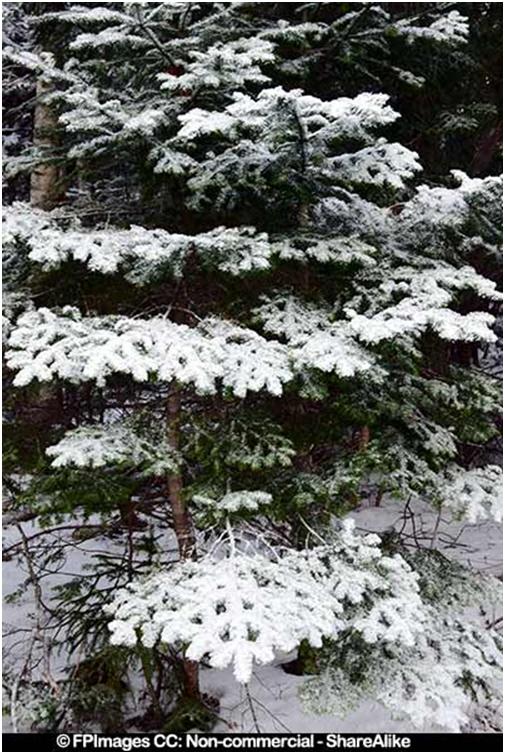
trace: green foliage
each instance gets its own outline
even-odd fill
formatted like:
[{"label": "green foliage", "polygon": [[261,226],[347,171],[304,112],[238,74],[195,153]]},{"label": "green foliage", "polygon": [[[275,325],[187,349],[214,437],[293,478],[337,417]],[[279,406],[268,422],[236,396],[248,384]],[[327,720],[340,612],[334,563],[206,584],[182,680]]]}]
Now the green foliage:
[{"label": "green foliage", "polygon": [[41,470],[31,478],[30,485],[17,498],[17,505],[22,508],[27,507],[41,517],[41,521],[46,525],[52,521],[62,521],[66,514],[73,514],[80,511],[86,519],[96,513],[104,517],[117,510],[120,505],[128,502],[142,484],[140,479],[108,469],[104,470],[63,469],[58,471],[48,470]]},{"label": "green foliage", "polygon": [[291,440],[283,434],[281,427],[266,416],[262,417],[249,411],[217,418],[204,417],[199,421],[193,423],[186,450],[188,457],[205,467],[208,467],[213,475],[225,475],[233,470],[248,472],[259,472],[276,467],[289,467],[296,452]]},{"label": "green foliage", "polygon": [[85,726],[91,722],[97,721],[104,732],[117,732],[123,729],[125,723],[124,718],[124,702],[128,689],[127,678],[128,668],[134,658],[131,652],[122,648],[105,646],[98,654],[88,657],[75,668],[73,674],[74,679],[69,704],[76,724]]},{"label": "green foliage", "polygon": [[174,709],[170,712],[163,726],[163,732],[167,733],[184,733],[196,729],[202,732],[211,731],[216,722],[216,715],[211,706],[202,701],[187,697],[182,697],[176,704]]},{"label": "green foliage", "polygon": [[[5,245],[6,334],[25,309],[71,305],[88,316],[117,315],[135,320],[154,317],[195,330],[209,317],[260,330],[255,313],[267,296],[301,300],[304,318],[275,332],[280,350],[322,311],[302,346],[308,349],[329,331],[328,361],[300,362],[302,348],[289,350],[294,378],[274,395],[263,389],[240,396],[216,377],[216,394],[202,396],[187,383],[155,379],[152,369],[144,382],[113,371],[132,355],[148,359],[154,346],[147,331],[110,344],[111,369],[102,385],[57,377],[53,383],[14,388],[7,371],[5,465],[9,515],[32,518],[37,527],[77,527],[47,552],[33,539],[38,569],[63,570],[69,550],[96,539],[98,549],[79,575],[60,580],[51,595],[50,616],[59,625],[56,648],[86,655],[58,700],[47,686],[26,689],[35,696],[35,725],[46,731],[71,719],[109,731],[124,729],[129,687],[128,664],[143,676],[142,710],[133,725],[175,732],[210,729],[217,719],[214,705],[181,697],[178,657],[161,656],[158,651],[110,649],[104,606],[118,589],[158,565],[170,567],[175,553],[167,549],[166,528],[173,525],[168,489],[179,488],[205,548],[221,536],[226,519],[267,530],[286,546],[303,549],[311,538],[367,500],[389,494],[404,502],[422,498],[445,510],[441,490],[448,477],[485,459],[499,431],[500,386],[487,372],[495,344],[483,356],[477,341],[451,343],[423,325],[375,342],[364,330],[352,340],[373,365],[367,371],[336,369],[349,358],[340,338],[356,313],[368,317],[385,309],[384,329],[391,323],[423,271],[430,312],[430,269],[462,271],[467,264],[492,281],[500,278],[501,187],[491,178],[459,188],[458,167],[471,176],[492,176],[500,170],[499,143],[501,16],[498,3],[175,3],[116,3],[96,4],[6,3],[6,196],[9,203],[29,199],[29,174],[47,164],[58,164],[65,201],[51,213],[29,211],[22,217],[21,230],[34,219],[33,248],[16,236]],[[409,655],[387,645],[372,647],[354,632],[316,653],[303,642],[300,653],[306,671],[328,673],[345,709],[393,678],[401,678]],[[389,553],[400,552],[418,573],[422,596],[436,611],[493,598],[493,584],[436,553],[404,551],[392,537]],[[108,455],[106,463],[51,465],[45,453],[71,429],[91,425],[103,439],[119,415],[160,463]],[[425,650],[437,662],[451,664],[436,636],[443,633],[461,669],[455,686],[449,678],[445,692],[490,690],[478,644],[494,668],[493,648],[472,629],[435,620]],[[176,263],[155,261],[168,248],[138,244],[147,272],[141,286],[106,264],[111,236],[117,232],[116,250],[133,227],[170,236]],[[36,82],[44,76],[52,89],[45,103],[60,118],[51,139],[39,145],[33,131]],[[497,298],[487,301],[477,285],[457,288],[442,312],[445,317],[498,309]],[[200,503],[242,491],[269,503],[231,511]],[[329,105],[337,98],[363,94],[368,103],[353,104],[346,117],[337,117]],[[237,264],[249,238],[262,243],[256,266]],[[61,266],[47,271],[31,255],[34,249],[65,258]],[[181,375],[196,355],[182,341],[175,357]],[[217,230],[209,255],[200,254],[193,236]],[[95,268],[85,262],[82,245],[95,230]],[[401,146],[415,150],[424,168],[422,191],[413,189],[418,158]],[[180,403],[175,420],[167,416],[167,398],[176,388]],[[57,356],[53,341],[38,362],[42,374]],[[416,647],[417,681],[429,688],[430,680]],[[408,707],[416,696],[400,684],[397,698]],[[223,245],[218,225],[236,236],[235,246]],[[9,599],[18,599],[34,579],[30,575]],[[47,229],[55,220],[60,235],[47,241]],[[450,11],[470,16],[468,42],[464,42],[466,22]],[[169,358],[158,343],[157,366]],[[386,93],[399,118],[379,99]],[[476,673],[464,652],[476,652]],[[69,240],[78,220],[77,247]],[[394,277],[401,267],[411,265],[411,272]],[[231,338],[239,353],[243,335]],[[253,344],[251,360],[263,358]]]},{"label": "green foliage", "polygon": [[[451,613],[452,608],[496,599],[497,579],[483,576],[448,559],[434,550],[417,550],[409,553],[394,535],[383,542],[391,553],[400,552],[418,574],[421,595],[433,608],[432,620],[426,624],[416,646],[403,650],[394,642],[383,642],[381,646],[368,643],[358,634],[351,631],[343,634],[338,642],[327,641],[318,655],[316,667],[317,675],[303,684],[300,691],[302,702],[310,709],[343,717],[360,704],[364,699],[372,697],[380,702],[396,717],[402,718],[407,713],[419,727],[431,719],[453,730],[468,720],[466,711],[471,700],[485,708],[497,699],[498,668],[502,640],[494,629],[482,629],[476,624],[464,624]],[[436,665],[437,671],[435,683],[429,681]]]}]

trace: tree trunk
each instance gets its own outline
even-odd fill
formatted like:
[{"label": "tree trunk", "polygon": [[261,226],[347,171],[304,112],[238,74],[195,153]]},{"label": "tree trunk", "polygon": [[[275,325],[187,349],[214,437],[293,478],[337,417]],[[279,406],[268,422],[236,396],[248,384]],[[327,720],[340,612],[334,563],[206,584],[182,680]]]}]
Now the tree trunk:
[{"label": "tree trunk", "polygon": [[[183,499],[183,484],[181,472],[169,475],[167,480],[168,496],[172,510],[173,526],[176,536],[181,560],[196,558],[196,544],[192,519]],[[167,436],[170,447],[177,452],[179,448],[179,443],[181,407],[180,396],[177,386],[173,386],[167,401]],[[186,696],[195,699],[200,699],[199,678],[199,670],[198,663],[183,657],[182,664],[184,689]]]},{"label": "tree trunk", "polygon": [[[178,472],[167,477],[168,495],[172,511],[173,523],[180,554],[182,560],[194,558],[196,554],[195,549],[195,539],[192,518],[184,502],[182,492],[183,488],[182,475]],[[179,447],[180,417],[180,396],[176,387],[171,392],[167,402],[167,434],[170,447],[177,453]]]},{"label": "tree trunk", "polygon": [[358,451],[363,451],[367,449],[369,444],[371,435],[369,426],[364,425],[358,430],[357,447]]},{"label": "tree trunk", "polygon": [[[49,154],[54,152],[57,145],[58,122],[56,114],[45,102],[47,94],[51,92],[53,88],[51,83],[39,76],[36,85],[36,95],[33,130],[33,146],[41,152]],[[30,202],[32,206],[45,210],[52,210],[61,200],[61,190],[60,169],[53,163],[43,163],[36,166],[32,171],[30,177]],[[41,383],[39,390],[40,404],[53,402],[57,393],[53,384]]]},{"label": "tree trunk", "polygon": [[183,672],[184,691],[186,696],[191,699],[200,700],[201,696],[199,682],[199,666],[198,662],[183,658],[182,662]]},{"label": "tree trunk", "polygon": [[487,130],[478,140],[476,146],[474,156],[472,161],[470,175],[477,176],[485,174],[494,158],[499,154],[499,150],[502,144],[502,133],[503,125],[501,119],[497,125],[492,128]]},{"label": "tree trunk", "polygon": [[[41,76],[37,79],[36,90],[36,99],[34,117],[33,142],[35,148],[43,154],[45,160],[54,155],[58,144],[58,119],[56,113],[47,103],[47,95],[51,93],[53,85]],[[59,167],[53,162],[43,162],[35,167],[31,174],[30,181],[30,203],[35,207],[47,210],[53,209],[62,199],[61,173]]]}]

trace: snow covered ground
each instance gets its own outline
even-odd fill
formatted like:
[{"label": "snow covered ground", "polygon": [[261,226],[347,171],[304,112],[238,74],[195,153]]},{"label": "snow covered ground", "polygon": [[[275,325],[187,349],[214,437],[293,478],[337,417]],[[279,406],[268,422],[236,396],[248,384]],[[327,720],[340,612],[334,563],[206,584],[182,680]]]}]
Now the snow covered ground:
[{"label": "snow covered ground", "polygon": [[[202,689],[220,701],[220,718],[215,728],[217,732],[250,732],[258,730],[265,732],[384,732],[415,731],[409,720],[395,720],[383,707],[372,700],[362,704],[342,719],[329,715],[316,716],[303,711],[298,695],[298,689],[305,679],[285,672],[281,665],[292,657],[280,657],[273,666],[257,667],[247,690],[236,682],[231,669],[221,670],[203,669],[202,674]],[[362,507],[352,513],[359,530],[382,532],[393,527],[402,533],[408,544],[439,548],[447,556],[496,576],[501,575],[502,559],[502,531],[495,522],[472,525],[450,522],[438,517],[432,508],[417,504],[405,510],[397,501],[386,501],[379,507]],[[9,667],[22,667],[37,621],[33,589],[23,589],[16,602],[4,601],[5,647],[5,661]],[[44,598],[48,598],[51,586],[81,572],[85,564],[98,555],[122,548],[123,542],[99,537],[85,542],[73,541],[66,560],[58,575],[42,579]],[[4,598],[19,588],[27,576],[25,562],[13,559],[3,563]],[[14,526],[7,526],[4,535],[4,547],[19,540],[19,530]],[[56,678],[66,663],[67,657],[54,659],[52,671]],[[23,529],[27,537],[38,532],[34,523],[24,523]],[[494,621],[501,613],[501,606],[491,606],[489,617]],[[55,542],[60,537],[71,537],[67,531],[56,535],[47,534],[47,540]],[[11,721],[6,718],[3,730],[10,730]],[[424,728],[423,732],[437,732],[442,728]],[[167,551],[175,544],[167,538]]]},{"label": "snow covered ground", "polygon": [[[298,689],[304,678],[283,672],[280,660],[277,665],[261,667],[257,669],[249,686],[249,698],[244,688],[235,681],[231,670],[220,671],[212,670],[203,672],[203,686],[206,691],[219,699],[221,719],[215,728],[216,732],[255,732],[258,728],[262,732],[295,732],[299,733],[322,732],[400,732],[412,729],[412,724],[394,720],[382,706],[371,701],[362,705],[343,719],[339,719],[332,715],[313,715],[305,712],[298,697]],[[430,731],[440,731],[442,728],[430,728]]]},{"label": "snow covered ground", "polygon": [[[204,689],[220,700],[222,718],[216,727],[216,731],[252,732],[256,730],[255,718],[261,732],[396,732],[415,731],[409,720],[395,720],[381,705],[370,700],[342,719],[329,715],[316,716],[305,712],[298,697],[298,688],[305,679],[285,672],[281,666],[288,658],[284,658],[275,665],[257,668],[249,687],[249,699],[244,689],[235,682],[231,671],[204,670],[203,675]],[[502,531],[494,521],[469,526],[440,520],[437,527],[437,514],[428,506],[415,505],[413,516],[405,518],[397,501],[389,501],[378,507],[362,507],[351,514],[360,530],[382,532],[393,526],[414,544],[416,540],[424,546],[434,545],[447,556],[500,577],[502,565]],[[441,727],[424,728],[422,732],[441,732]],[[501,613],[501,606],[496,606],[495,620]]]},{"label": "snow covered ground", "polygon": [[500,577],[502,573],[503,550],[503,539],[501,526],[492,520],[474,524],[454,521],[443,516],[439,518],[437,513],[430,505],[417,502],[406,510],[398,501],[390,500],[382,503],[380,507],[361,507],[351,514],[356,521],[358,530],[366,532],[371,531],[380,533],[392,528],[400,532],[406,541],[413,546],[433,547],[461,563],[475,568],[492,575]]}]

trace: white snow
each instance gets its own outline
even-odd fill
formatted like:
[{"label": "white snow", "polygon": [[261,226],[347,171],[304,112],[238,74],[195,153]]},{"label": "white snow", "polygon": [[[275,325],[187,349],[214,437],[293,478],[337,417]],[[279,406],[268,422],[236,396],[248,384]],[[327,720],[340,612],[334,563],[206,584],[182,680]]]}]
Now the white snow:
[{"label": "white snow", "polygon": [[[315,715],[304,710],[299,699],[299,687],[308,679],[286,673],[281,665],[294,658],[293,654],[280,653],[272,665],[254,667],[249,683],[245,688],[235,680],[232,669],[202,669],[202,689],[220,700],[220,718],[214,728],[216,732],[252,732],[256,730],[255,718],[262,732],[399,732],[412,731],[432,732],[448,730],[434,723],[417,728],[408,719],[396,719],[378,702],[370,699],[342,717],[327,714]],[[433,507],[417,502],[412,511],[406,510],[396,501],[386,500],[378,508],[365,504],[352,513],[358,532],[382,532],[394,526],[414,547],[416,542],[425,547],[433,544],[448,557],[496,576],[501,575],[502,553],[502,532],[495,522],[486,521],[474,525],[451,522],[439,518]],[[69,574],[81,574],[84,566],[100,553],[121,551],[124,542],[99,536],[83,542],[73,540],[67,531],[43,536],[46,542],[53,543],[65,538],[70,544],[61,574],[42,577],[44,596],[48,600],[51,587],[68,579]],[[7,633],[13,629],[15,633],[4,640],[6,662],[11,666],[24,662],[29,639],[33,635],[35,620],[32,587],[23,590],[20,600],[15,603],[4,602],[4,620]],[[4,596],[18,588],[27,575],[24,563],[14,559],[3,563]],[[15,526],[5,526],[5,547],[20,539]],[[67,661],[66,656],[54,659],[53,674],[57,679]],[[39,533],[41,529],[37,522],[21,524],[27,536]],[[164,552],[176,551],[173,537],[167,535],[162,544]],[[500,616],[500,605],[489,605],[488,617],[491,622]],[[100,523],[92,519],[90,526]]]}]

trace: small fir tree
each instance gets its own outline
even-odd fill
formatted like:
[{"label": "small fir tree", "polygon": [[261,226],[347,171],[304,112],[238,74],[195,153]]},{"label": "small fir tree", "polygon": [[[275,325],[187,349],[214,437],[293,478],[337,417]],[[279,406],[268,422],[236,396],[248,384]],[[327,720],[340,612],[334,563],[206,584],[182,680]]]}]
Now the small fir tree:
[{"label": "small fir tree", "polygon": [[[457,731],[465,722],[470,695],[493,692],[499,659],[494,635],[462,619],[463,594],[445,601],[435,553],[424,561],[374,536],[360,536],[344,516],[370,493],[431,501],[442,513],[474,521],[500,518],[496,497],[500,468],[463,452],[493,440],[499,395],[495,379],[478,366],[479,348],[496,343],[494,316],[500,297],[492,277],[472,263],[476,254],[495,260],[500,242],[496,228],[502,188],[498,177],[470,177],[458,169],[436,185],[422,182],[422,159],[394,138],[400,114],[377,80],[375,52],[383,56],[388,87],[422,87],[418,61],[465,49],[469,24],[457,10],[431,7],[425,13],[397,19],[381,5],[319,12],[314,3],[282,10],[257,3],[202,4],[169,2],[70,6],[37,16],[39,30],[56,21],[61,32],[57,49],[37,49],[29,33],[6,48],[11,73],[38,79],[34,140],[8,155],[5,174],[13,182],[26,172],[32,175],[32,203],[16,200],[5,207],[7,367],[12,378],[12,470],[27,469],[33,474],[28,489],[15,490],[17,499],[47,521],[83,514],[128,531],[129,555],[112,586],[62,594],[62,605],[87,604],[99,618],[97,645],[110,641],[137,656],[154,709],[164,714],[153,680],[167,648],[179,660],[184,695],[201,703],[198,663],[233,668],[237,681],[247,683],[255,666],[307,644],[318,650],[319,677],[304,686],[303,697],[313,710],[336,710],[341,696],[350,702],[369,692],[419,725],[435,722]],[[33,458],[19,432],[27,418],[22,403],[54,404],[54,418],[44,414],[41,453]],[[361,91],[326,89],[327,60],[343,39],[346,46],[343,83],[358,75]],[[167,550],[146,522],[156,510],[175,536],[179,555]],[[394,65],[401,49],[412,50],[411,68]],[[476,575],[457,573],[456,584],[483,584]],[[63,200],[54,199],[55,170],[66,191]],[[428,664],[443,668],[442,681],[434,687]],[[90,630],[84,621],[74,637],[78,644]],[[41,198],[40,181],[50,183],[49,199]],[[46,139],[35,137],[43,115]]]}]

